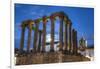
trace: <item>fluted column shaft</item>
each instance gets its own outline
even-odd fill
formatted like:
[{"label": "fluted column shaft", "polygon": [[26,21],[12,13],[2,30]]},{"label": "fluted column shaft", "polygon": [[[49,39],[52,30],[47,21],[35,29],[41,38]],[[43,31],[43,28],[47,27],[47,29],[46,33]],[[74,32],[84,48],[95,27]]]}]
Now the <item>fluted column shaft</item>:
[{"label": "fluted column shaft", "polygon": [[73,54],[77,54],[77,30],[76,32],[73,28],[72,32],[73,40]]},{"label": "fluted column shaft", "polygon": [[60,30],[59,34],[60,44],[60,49],[58,50],[62,51],[63,49],[63,17],[61,17],[60,20],[60,26],[59,30]]},{"label": "fluted column shaft", "polygon": [[72,27],[71,29],[72,25],[70,21],[69,20],[68,26],[69,24],[69,52],[71,52],[72,41],[71,32]]},{"label": "fluted column shaft", "polygon": [[54,50],[54,26],[55,26],[54,22],[54,18],[51,17],[51,42],[50,51],[53,52]]},{"label": "fluted column shaft", "polygon": [[75,45],[76,48],[75,53],[77,54],[78,47],[76,46],[78,46],[77,43],[77,31],[75,31],[75,35],[76,47]]},{"label": "fluted column shaft", "polygon": [[47,19],[46,21],[46,16],[44,16],[43,19],[43,30],[42,34],[43,32],[42,43],[42,52],[45,52],[46,40],[46,25]]},{"label": "fluted column shaft", "polygon": [[24,43],[25,33],[25,27],[22,27],[21,35],[20,46],[20,52],[22,52],[24,47]]},{"label": "fluted column shaft", "polygon": [[32,26],[33,25],[29,24],[28,29],[28,37],[27,48],[27,52],[31,51],[30,50],[31,40],[32,29]]},{"label": "fluted column shaft", "polygon": [[38,29],[39,25],[38,27],[38,21],[36,21],[35,24],[34,36],[33,47],[33,52],[36,52],[37,50],[37,48],[38,44],[37,46],[38,38]]},{"label": "fluted column shaft", "polygon": [[68,49],[67,48],[68,44],[67,41],[68,43],[67,39],[68,37],[67,33],[68,35],[67,31],[68,33],[67,28],[67,21],[65,21],[65,35],[64,40],[65,38],[64,44],[65,48],[64,46],[65,53]]},{"label": "fluted column shaft", "polygon": [[43,31],[39,30],[39,36],[38,47],[38,52],[42,51],[41,50],[41,38],[42,32]]}]

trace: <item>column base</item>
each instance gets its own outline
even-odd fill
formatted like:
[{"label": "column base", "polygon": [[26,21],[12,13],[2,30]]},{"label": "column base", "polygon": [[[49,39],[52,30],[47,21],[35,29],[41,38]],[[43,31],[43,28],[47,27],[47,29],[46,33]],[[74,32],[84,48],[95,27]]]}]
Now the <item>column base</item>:
[{"label": "column base", "polygon": [[54,52],[54,49],[50,49],[50,52]]},{"label": "column base", "polygon": [[59,49],[59,51],[63,51],[63,49]]},{"label": "column base", "polygon": [[78,53],[77,52],[73,52],[73,55],[78,55]]},{"label": "column base", "polygon": [[20,49],[19,54],[23,54],[24,52],[25,51],[21,50]]},{"label": "column base", "polygon": [[35,50],[31,51],[34,53],[37,53],[37,51]]},{"label": "column base", "polygon": [[44,49],[42,52],[41,50],[41,53],[45,53]]},{"label": "column base", "polygon": [[40,53],[41,51],[40,50],[36,51]]}]

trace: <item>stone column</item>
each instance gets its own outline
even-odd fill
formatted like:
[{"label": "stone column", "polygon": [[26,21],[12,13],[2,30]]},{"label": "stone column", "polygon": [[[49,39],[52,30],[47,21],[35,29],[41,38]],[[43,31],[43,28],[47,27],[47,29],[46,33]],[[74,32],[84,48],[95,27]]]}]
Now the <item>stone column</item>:
[{"label": "stone column", "polygon": [[77,52],[77,30],[76,32],[74,28],[72,31],[73,35],[72,33],[73,39],[73,54],[75,54],[76,56]]},{"label": "stone column", "polygon": [[72,39],[71,35],[72,37],[71,32],[72,27],[71,29],[72,25],[72,24],[70,20],[68,21],[69,29],[69,52],[71,52],[72,40]]},{"label": "stone column", "polygon": [[68,23],[66,16],[65,18],[65,31],[64,44],[64,52],[66,53],[68,49],[67,50],[68,43],[67,39],[68,37],[67,33],[68,35],[67,31],[68,33],[67,28],[67,21]]},{"label": "stone column", "polygon": [[21,37],[20,44],[20,52],[22,52],[24,47],[24,40],[25,36],[24,38],[25,34],[25,26],[22,25]]},{"label": "stone column", "polygon": [[32,26],[31,22],[27,22],[29,23],[28,26],[28,36],[27,47],[27,51],[29,54],[30,50],[31,40],[32,29]]},{"label": "stone column", "polygon": [[41,50],[41,40],[42,30],[39,30],[39,36],[38,47],[38,52],[42,51]]},{"label": "stone column", "polygon": [[42,52],[45,52],[46,38],[46,22],[47,24],[46,16],[44,16],[43,19],[43,30],[42,34],[43,32],[42,43]]},{"label": "stone column", "polygon": [[74,55],[75,51],[75,30],[73,28],[72,33],[72,40],[73,46],[73,50],[72,51]]},{"label": "stone column", "polygon": [[74,48],[74,52],[76,56],[77,52],[77,31],[74,32],[74,38],[75,42],[74,45],[75,43]]},{"label": "stone column", "polygon": [[60,17],[61,21],[60,19],[60,26],[59,31],[60,29],[59,35],[59,37],[60,41],[59,39],[60,43],[60,49],[58,50],[62,51],[63,49],[63,19],[64,21],[63,17],[64,16]]},{"label": "stone column", "polygon": [[55,18],[54,20],[53,16],[50,17],[51,23],[51,41],[50,52],[54,52],[54,26],[55,26],[54,22]]},{"label": "stone column", "polygon": [[39,24],[38,20],[36,22],[35,20],[35,25],[34,36],[33,47],[33,51],[35,54],[37,50],[37,46],[38,36],[38,26],[39,28],[38,24]]}]

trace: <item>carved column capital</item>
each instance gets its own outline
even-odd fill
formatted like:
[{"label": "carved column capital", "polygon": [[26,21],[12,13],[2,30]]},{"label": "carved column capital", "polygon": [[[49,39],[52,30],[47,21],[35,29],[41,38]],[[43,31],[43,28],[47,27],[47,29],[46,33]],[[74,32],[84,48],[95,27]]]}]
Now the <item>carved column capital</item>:
[{"label": "carved column capital", "polygon": [[71,26],[72,26],[72,24],[71,20],[68,20],[68,25]]},{"label": "carved column capital", "polygon": [[47,17],[45,16],[43,16],[43,23],[46,24],[47,22]]}]

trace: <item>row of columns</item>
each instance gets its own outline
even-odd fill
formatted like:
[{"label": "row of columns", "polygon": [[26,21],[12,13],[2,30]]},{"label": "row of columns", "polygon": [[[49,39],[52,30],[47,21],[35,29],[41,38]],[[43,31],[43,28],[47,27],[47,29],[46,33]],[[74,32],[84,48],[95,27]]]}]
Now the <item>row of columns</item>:
[{"label": "row of columns", "polygon": [[[46,26],[47,20],[45,15],[43,18],[43,30],[41,30],[43,31],[39,30],[39,20],[35,20],[35,21],[34,25],[32,20],[27,21],[25,25],[25,23],[22,23],[22,31],[21,36],[20,47],[20,51],[23,51],[24,45],[25,32],[25,28],[28,27],[28,35],[27,48],[27,52],[30,52],[30,46],[32,38],[31,35],[32,37],[32,27],[35,25],[36,30],[35,28],[34,32],[34,36],[33,40],[34,38],[33,44],[34,48],[33,46],[33,52],[38,52],[36,51],[41,52],[41,45],[42,47],[42,52],[45,52],[46,40]],[[65,18],[63,14],[60,18],[60,26],[59,31],[60,29],[59,36],[59,51],[63,51],[63,49],[66,53],[67,51],[71,52],[72,47],[74,48],[73,51],[73,52],[77,53],[77,32],[74,30],[72,30],[72,24],[70,20],[66,17]],[[51,16],[50,18],[51,22],[51,39],[50,46],[51,44],[50,48],[50,51],[53,52],[54,52],[54,38],[55,30],[54,32],[55,26],[55,22],[54,24],[55,20],[55,17]],[[65,29],[65,33],[63,34],[63,29]],[[63,27],[63,23],[64,25],[66,27]],[[64,39],[63,40],[63,35],[64,35]],[[72,45],[73,43],[73,46]]]}]

